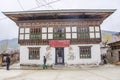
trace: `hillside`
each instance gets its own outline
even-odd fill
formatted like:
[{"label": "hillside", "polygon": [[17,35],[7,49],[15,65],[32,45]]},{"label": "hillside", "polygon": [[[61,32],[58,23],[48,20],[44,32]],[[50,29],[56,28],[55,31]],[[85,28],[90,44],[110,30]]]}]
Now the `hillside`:
[{"label": "hillside", "polygon": [[4,45],[5,48],[7,46],[9,48],[17,49],[19,47],[18,40],[17,38],[13,38],[15,39],[12,39],[8,40],[10,39],[2,40],[0,42],[0,51]]},{"label": "hillside", "polygon": [[120,39],[120,32],[108,31],[103,30],[101,31],[102,35],[102,42],[106,42],[107,40],[107,43],[116,42],[114,41],[119,41]]},{"label": "hillside", "polygon": [[101,33],[104,34],[110,34],[115,35],[119,33],[119,32],[110,31],[102,30]]}]

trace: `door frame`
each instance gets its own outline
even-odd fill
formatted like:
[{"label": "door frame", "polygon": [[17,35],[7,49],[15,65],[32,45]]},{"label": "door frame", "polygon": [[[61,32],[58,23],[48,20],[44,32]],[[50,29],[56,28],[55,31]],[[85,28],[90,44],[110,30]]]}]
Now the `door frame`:
[{"label": "door frame", "polygon": [[[55,65],[59,64],[64,65],[64,47],[55,47]],[[57,58],[58,58],[57,55],[57,49],[59,48],[63,49],[62,54],[62,63],[58,63]]]}]

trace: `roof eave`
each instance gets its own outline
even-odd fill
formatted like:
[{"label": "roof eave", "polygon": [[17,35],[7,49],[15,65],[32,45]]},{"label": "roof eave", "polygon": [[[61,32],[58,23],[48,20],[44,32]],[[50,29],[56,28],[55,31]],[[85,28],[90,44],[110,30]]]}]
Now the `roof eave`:
[{"label": "roof eave", "polygon": [[34,13],[54,13],[67,12],[111,12],[112,13],[116,11],[116,9],[68,9],[66,10],[62,9],[60,10],[42,10],[28,11],[21,11],[7,12],[2,12],[5,14],[21,14]]}]

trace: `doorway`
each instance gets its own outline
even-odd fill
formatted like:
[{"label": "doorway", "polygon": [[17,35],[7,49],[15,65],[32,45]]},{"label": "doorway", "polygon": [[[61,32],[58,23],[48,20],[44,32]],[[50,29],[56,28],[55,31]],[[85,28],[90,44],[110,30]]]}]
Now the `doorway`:
[{"label": "doorway", "polygon": [[64,64],[64,48],[62,47],[58,47],[54,50],[56,50],[55,53],[55,64]]}]

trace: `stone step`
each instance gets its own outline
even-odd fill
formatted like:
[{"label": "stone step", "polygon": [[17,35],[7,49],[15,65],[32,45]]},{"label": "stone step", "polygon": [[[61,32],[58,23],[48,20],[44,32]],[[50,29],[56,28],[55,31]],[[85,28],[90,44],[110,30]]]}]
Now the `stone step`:
[{"label": "stone step", "polygon": [[65,69],[66,68],[65,65],[53,65],[52,68],[55,69]]}]

